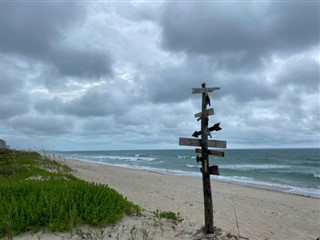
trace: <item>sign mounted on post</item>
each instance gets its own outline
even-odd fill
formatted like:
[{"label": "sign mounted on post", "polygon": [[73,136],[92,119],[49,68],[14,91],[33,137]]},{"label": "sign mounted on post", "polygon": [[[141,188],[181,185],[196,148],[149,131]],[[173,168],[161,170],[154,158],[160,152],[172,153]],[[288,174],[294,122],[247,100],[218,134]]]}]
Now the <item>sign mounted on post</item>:
[{"label": "sign mounted on post", "polygon": [[192,88],[192,94],[198,94],[212,92],[216,90],[222,89],[219,87],[215,87],[213,88]]},{"label": "sign mounted on post", "polygon": [[[217,151],[213,150],[208,150],[208,154],[210,155],[224,157],[224,152]],[[202,149],[200,148],[196,148],[195,151],[197,153],[202,153]]]},{"label": "sign mounted on post", "polygon": [[[205,111],[207,111],[207,116],[210,115],[214,115],[214,110],[215,109],[211,108]],[[195,118],[200,118],[202,116],[202,112],[198,112],[200,113],[196,113],[195,116],[194,114]]]},{"label": "sign mounted on post", "polygon": [[[202,146],[202,144],[201,139],[185,138],[179,138],[179,145],[188,146]],[[226,141],[216,140],[208,140],[207,142],[207,146],[209,147],[218,148],[226,148]]]},{"label": "sign mounted on post", "polygon": [[209,234],[214,232],[213,221],[213,210],[212,201],[211,186],[210,175],[219,175],[219,169],[217,165],[209,166],[209,155],[224,157],[224,152],[209,150],[208,147],[221,148],[226,148],[226,141],[214,140],[208,140],[208,135],[211,137],[210,131],[214,131],[216,132],[222,130],[219,123],[214,124],[212,127],[208,128],[209,116],[214,114],[213,108],[207,109],[207,105],[211,106],[210,98],[207,94],[220,89],[220,87],[206,88],[206,83],[201,84],[202,88],[192,88],[192,94],[202,94],[202,111],[195,114],[197,121],[201,120],[201,131],[195,131],[192,136],[197,137],[201,135],[201,139],[187,138],[179,138],[179,145],[188,146],[198,146],[202,148],[196,148],[196,153],[201,153],[201,158],[197,155],[196,159],[197,163],[201,163],[202,167],[201,167],[203,187],[204,205],[204,210],[205,224],[204,228],[205,232]]}]

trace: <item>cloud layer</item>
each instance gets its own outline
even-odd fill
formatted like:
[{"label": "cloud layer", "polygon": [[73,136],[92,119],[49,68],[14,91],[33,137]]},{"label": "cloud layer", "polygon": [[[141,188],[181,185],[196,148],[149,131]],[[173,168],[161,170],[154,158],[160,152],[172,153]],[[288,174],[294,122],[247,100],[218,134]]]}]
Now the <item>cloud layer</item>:
[{"label": "cloud layer", "polygon": [[13,147],[69,150],[78,149],[125,149],[178,148],[178,136],[189,136],[200,127],[193,115],[201,109],[200,95],[191,95],[191,88],[198,87],[205,81],[209,87],[219,86],[223,88],[211,95],[215,114],[209,123],[221,122],[222,129],[214,138],[227,140],[231,148],[284,147],[319,147],[320,120],[319,91],[320,71],[319,39],[320,6],[319,2],[241,2],[237,3],[219,2],[159,2],[155,3],[129,2],[116,3],[106,2],[12,2],[2,3],[1,27],[2,31],[1,99],[2,137]]}]

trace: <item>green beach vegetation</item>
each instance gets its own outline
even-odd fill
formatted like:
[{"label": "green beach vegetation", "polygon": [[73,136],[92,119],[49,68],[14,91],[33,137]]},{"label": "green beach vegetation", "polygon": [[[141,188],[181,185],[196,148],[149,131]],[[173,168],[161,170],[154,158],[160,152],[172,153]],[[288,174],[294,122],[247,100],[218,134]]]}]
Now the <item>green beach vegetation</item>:
[{"label": "green beach vegetation", "polygon": [[117,192],[106,185],[91,183],[85,181],[77,178],[71,174],[71,169],[50,157],[50,156],[31,151],[5,151],[0,153],[0,238],[7,236],[10,238],[23,232],[30,231],[38,231],[42,228],[46,228],[50,231],[63,231],[72,230],[76,225],[87,224],[95,226],[101,226],[118,222],[125,214],[130,215],[141,214],[141,208],[130,202]]}]

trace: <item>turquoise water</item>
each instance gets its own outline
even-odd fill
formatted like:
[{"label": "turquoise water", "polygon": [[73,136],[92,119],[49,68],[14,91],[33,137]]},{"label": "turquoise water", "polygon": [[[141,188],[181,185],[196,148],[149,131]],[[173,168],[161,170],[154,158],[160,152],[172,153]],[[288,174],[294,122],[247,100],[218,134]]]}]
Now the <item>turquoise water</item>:
[{"label": "turquoise water", "polygon": [[[320,198],[320,149],[275,149],[251,150],[243,149],[241,150],[225,150],[225,157],[216,157],[210,156],[210,165],[219,165],[220,176],[210,176],[215,180],[259,187]],[[196,177],[200,178],[201,174],[199,169],[201,164],[196,162],[196,153],[192,150],[131,150],[129,151],[87,151],[53,152],[68,158],[72,158],[80,160],[123,167],[139,169],[172,175]]]}]

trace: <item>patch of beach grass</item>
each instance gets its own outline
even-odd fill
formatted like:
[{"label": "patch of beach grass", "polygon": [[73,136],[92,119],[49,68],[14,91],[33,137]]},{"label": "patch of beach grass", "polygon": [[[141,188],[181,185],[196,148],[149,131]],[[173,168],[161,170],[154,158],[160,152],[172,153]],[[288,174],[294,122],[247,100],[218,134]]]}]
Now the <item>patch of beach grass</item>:
[{"label": "patch of beach grass", "polygon": [[84,224],[89,224],[95,226],[101,226],[118,222],[125,215],[139,214],[142,211],[140,207],[130,202],[117,192],[106,185],[90,183],[83,180],[78,179],[69,173],[70,169],[47,156],[40,155],[39,153],[30,151],[9,151],[0,154],[0,238],[6,236],[11,237],[27,231],[37,231],[41,228],[45,227],[52,231],[58,231],[73,230],[75,225]]},{"label": "patch of beach grass", "polygon": [[157,208],[157,210],[153,212],[155,217],[162,219],[163,218],[171,220],[175,223],[180,222],[184,220],[181,216],[179,212],[177,213],[175,213],[171,211],[159,211]]}]

